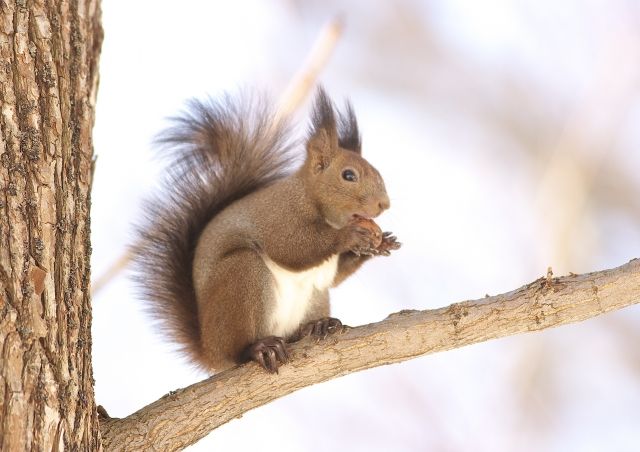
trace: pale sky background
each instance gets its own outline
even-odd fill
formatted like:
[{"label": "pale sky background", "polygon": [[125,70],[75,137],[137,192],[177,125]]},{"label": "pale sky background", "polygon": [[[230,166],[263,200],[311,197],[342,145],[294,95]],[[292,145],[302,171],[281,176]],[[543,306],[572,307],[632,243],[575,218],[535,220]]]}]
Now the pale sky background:
[{"label": "pale sky background", "polygon": [[[332,293],[332,314],[351,326],[377,321],[400,309],[428,309],[511,290],[542,276],[551,265],[556,275],[592,271],[620,265],[640,255],[640,3],[635,1],[386,1],[145,1],[103,0],[103,20],[105,31],[95,132],[96,171],[92,201],[93,277],[99,276],[125,251],[144,196],[156,190],[160,165],[154,159],[150,141],[187,98],[248,88],[266,91],[277,100],[304,61],[323,25],[339,14],[345,23],[344,33],[320,79],[338,104],[347,96],[353,102],[363,134],[363,154],[383,173],[393,206],[378,222],[396,233],[405,246],[391,257],[375,260]],[[490,342],[355,374],[306,389],[248,413],[213,432],[190,450],[332,451],[640,451],[640,309],[635,307],[579,324]],[[171,391],[205,377],[189,368],[141,312],[141,302],[125,273],[94,297],[93,339],[96,399],[113,417],[125,416]],[[304,131],[308,109],[307,103],[295,116]]]}]

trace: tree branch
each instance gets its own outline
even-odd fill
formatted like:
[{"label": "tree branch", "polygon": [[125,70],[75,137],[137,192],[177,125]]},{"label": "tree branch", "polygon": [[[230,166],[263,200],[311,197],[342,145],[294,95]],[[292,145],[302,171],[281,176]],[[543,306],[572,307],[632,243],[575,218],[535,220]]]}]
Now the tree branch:
[{"label": "tree branch", "polygon": [[279,375],[269,375],[253,363],[234,368],[188,387],[171,393],[123,419],[102,419],[101,424],[103,441],[107,450],[177,450],[195,442],[216,428],[250,410],[307,386],[354,372],[505,336],[540,330],[586,319],[640,302],[640,260],[635,259],[618,268],[586,274],[553,278],[551,274],[511,292],[477,300],[456,303],[444,308],[422,311],[401,311],[380,322],[349,329],[343,334],[316,344],[307,339],[292,346],[292,361],[280,369]]}]

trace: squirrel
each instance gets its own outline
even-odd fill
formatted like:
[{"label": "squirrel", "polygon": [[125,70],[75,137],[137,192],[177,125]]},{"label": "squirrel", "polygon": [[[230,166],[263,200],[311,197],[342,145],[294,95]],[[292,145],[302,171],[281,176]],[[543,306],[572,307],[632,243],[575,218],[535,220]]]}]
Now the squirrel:
[{"label": "squirrel", "polygon": [[193,364],[212,373],[253,359],[271,374],[290,359],[287,344],[310,335],[321,339],[344,329],[340,320],[330,317],[328,289],[341,283],[372,256],[387,255],[401,245],[388,231],[377,244],[372,231],[357,220],[370,221],[391,206],[381,174],[361,156],[361,138],[353,108],[347,101],[345,111],[338,111],[323,89],[318,87],[313,106],[304,162],[295,169],[293,150],[297,147],[284,121],[276,120],[264,103],[250,99],[238,102],[228,95],[221,100],[190,100],[187,107],[157,139],[161,152],[170,158],[161,193],[145,203],[145,219],[138,229],[138,241],[133,250],[136,280],[142,287],[150,311]]}]

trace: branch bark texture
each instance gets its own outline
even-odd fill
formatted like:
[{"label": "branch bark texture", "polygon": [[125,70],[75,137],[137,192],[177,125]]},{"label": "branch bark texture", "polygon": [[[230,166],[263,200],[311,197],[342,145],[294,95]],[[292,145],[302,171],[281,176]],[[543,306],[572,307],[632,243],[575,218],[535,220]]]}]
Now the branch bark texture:
[{"label": "branch bark texture", "polygon": [[125,418],[101,420],[103,442],[107,450],[178,450],[195,442],[214,429],[252,409],[307,386],[358,371],[510,335],[534,331],[583,320],[640,302],[640,260],[635,259],[620,267],[588,274],[541,278],[509,293],[453,304],[444,308],[422,311],[401,311],[380,322],[349,329],[343,334],[316,344],[309,340],[300,341],[292,349],[293,360],[281,368],[279,375],[269,375],[252,363],[235,368],[183,389],[171,393]]},{"label": "branch bark texture", "polygon": [[89,294],[90,257],[89,216],[93,148],[91,136],[98,77],[97,66],[102,37],[99,0],[56,1],[52,0],[1,0],[0,5],[0,451],[56,450],[99,450],[101,446],[93,393],[91,358],[91,310]]}]

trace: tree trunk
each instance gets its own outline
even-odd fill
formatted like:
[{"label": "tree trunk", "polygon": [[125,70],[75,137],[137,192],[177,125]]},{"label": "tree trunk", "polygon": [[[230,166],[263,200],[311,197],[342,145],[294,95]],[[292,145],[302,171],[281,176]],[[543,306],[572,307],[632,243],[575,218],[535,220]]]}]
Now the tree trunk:
[{"label": "tree trunk", "polygon": [[0,360],[0,451],[43,450],[99,450],[101,446],[93,389],[91,350],[90,261],[89,214],[93,151],[91,133],[93,125],[98,75],[98,60],[102,39],[99,1],[20,0],[14,1],[0,0]]}]

